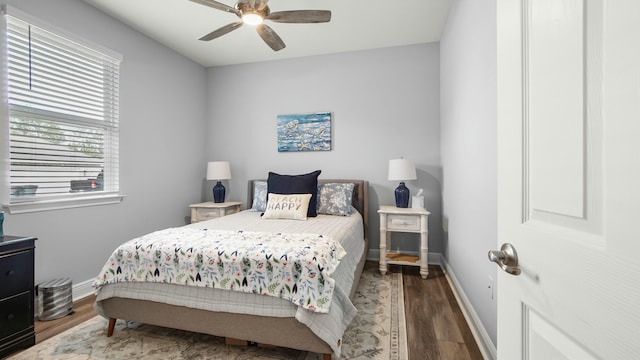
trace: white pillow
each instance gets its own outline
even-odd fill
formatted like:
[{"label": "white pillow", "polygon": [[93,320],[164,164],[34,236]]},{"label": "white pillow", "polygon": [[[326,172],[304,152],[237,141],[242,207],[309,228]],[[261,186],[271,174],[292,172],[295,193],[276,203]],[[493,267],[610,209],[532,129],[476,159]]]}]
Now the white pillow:
[{"label": "white pillow", "polygon": [[269,193],[268,196],[266,209],[263,215],[263,218],[268,219],[284,219],[307,220],[307,212],[312,194],[279,194]]}]

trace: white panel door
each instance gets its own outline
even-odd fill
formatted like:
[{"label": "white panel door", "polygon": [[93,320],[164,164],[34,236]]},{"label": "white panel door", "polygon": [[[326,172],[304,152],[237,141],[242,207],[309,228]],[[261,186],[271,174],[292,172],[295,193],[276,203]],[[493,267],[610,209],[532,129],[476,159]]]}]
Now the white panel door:
[{"label": "white panel door", "polygon": [[498,359],[503,360],[526,359],[640,359],[640,0],[497,0],[498,146],[498,250],[503,243],[511,243],[517,252],[520,276],[498,271]]}]

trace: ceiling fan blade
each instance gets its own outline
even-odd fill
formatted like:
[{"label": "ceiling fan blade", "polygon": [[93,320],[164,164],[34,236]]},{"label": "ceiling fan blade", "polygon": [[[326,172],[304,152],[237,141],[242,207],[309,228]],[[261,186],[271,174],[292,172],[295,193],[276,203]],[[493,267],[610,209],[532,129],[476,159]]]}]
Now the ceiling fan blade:
[{"label": "ceiling fan blade", "polygon": [[203,36],[198,40],[205,41],[209,41],[219,37],[228,33],[238,28],[243,25],[243,21],[238,21],[240,22],[231,23],[215,30],[210,33]]},{"label": "ceiling fan blade", "polygon": [[219,10],[232,13],[237,15],[239,16],[241,15],[239,10],[235,8],[213,0],[190,0],[193,2],[213,8]]},{"label": "ceiling fan blade", "polygon": [[286,47],[286,46],[282,40],[277,34],[276,32],[266,25],[262,24],[258,26],[257,25],[256,29],[261,38],[275,51],[278,51]]},{"label": "ceiling fan blade", "polygon": [[318,23],[329,22],[331,18],[331,11],[325,10],[293,10],[291,11],[282,11],[274,12],[268,15],[265,19],[267,19],[275,22],[286,23]]}]

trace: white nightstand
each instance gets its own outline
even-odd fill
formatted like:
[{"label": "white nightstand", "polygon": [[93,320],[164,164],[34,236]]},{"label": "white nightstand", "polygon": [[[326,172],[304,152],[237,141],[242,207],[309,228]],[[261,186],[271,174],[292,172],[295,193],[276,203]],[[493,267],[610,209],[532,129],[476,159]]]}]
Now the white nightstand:
[{"label": "white nightstand", "polygon": [[[388,271],[387,264],[394,264],[419,266],[421,278],[426,279],[428,275],[428,216],[430,212],[424,209],[404,208],[399,208],[395,206],[380,206],[378,212],[380,216],[380,255],[379,266],[380,272],[384,275]],[[420,233],[420,256],[415,256],[396,252],[386,251],[390,246],[390,238],[391,232],[397,232]]]},{"label": "white nightstand", "polygon": [[207,202],[188,205],[191,209],[191,223],[194,223],[215,218],[222,217],[226,215],[232,214],[240,211],[241,202],[224,202],[222,203],[208,202]]}]

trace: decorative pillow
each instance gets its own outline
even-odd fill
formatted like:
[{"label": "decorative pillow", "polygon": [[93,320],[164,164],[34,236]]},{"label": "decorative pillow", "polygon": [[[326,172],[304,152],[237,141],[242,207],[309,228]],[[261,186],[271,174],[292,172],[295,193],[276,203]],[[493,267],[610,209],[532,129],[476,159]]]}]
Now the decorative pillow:
[{"label": "decorative pillow", "polygon": [[313,217],[317,216],[317,179],[322,170],[317,170],[308,174],[296,175],[283,175],[271,172],[269,172],[267,183],[267,189],[268,193],[281,194],[311,194],[311,198],[309,203],[307,215],[309,217]]},{"label": "decorative pillow", "polygon": [[311,194],[279,194],[269,193],[266,209],[262,217],[266,219],[282,219],[307,220],[307,213],[311,196]]},{"label": "decorative pillow", "polygon": [[267,181],[254,181],[253,186],[253,199],[251,211],[264,212],[266,208],[267,202]]},{"label": "decorative pillow", "polygon": [[355,184],[351,183],[327,183],[318,185],[318,208],[317,212],[320,214],[347,216],[351,214],[351,211],[353,192]]}]

